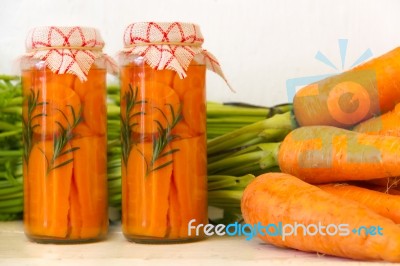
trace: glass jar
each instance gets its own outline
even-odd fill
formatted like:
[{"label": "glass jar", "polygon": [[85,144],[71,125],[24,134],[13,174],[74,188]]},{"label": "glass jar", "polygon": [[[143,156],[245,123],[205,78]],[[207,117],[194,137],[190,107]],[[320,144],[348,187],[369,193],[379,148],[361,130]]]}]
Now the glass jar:
[{"label": "glass jar", "polygon": [[154,70],[145,63],[143,58],[137,57],[127,64],[121,67],[121,124],[123,157],[122,172],[122,218],[123,232],[128,239],[139,242],[168,241],[185,241],[199,238],[204,235],[188,234],[187,226],[190,220],[195,219],[193,225],[207,223],[206,126],[205,93],[205,65],[195,64],[189,65],[187,78],[181,80],[177,74],[170,70]]},{"label": "glass jar", "polygon": [[[24,99],[23,108],[24,174],[24,226],[27,237],[33,241],[45,243],[73,243],[95,241],[105,238],[108,228],[107,199],[107,126],[106,99],[106,70],[103,56],[97,52],[103,45],[99,34],[95,31],[98,44],[82,50],[79,40],[70,39],[70,46],[60,48],[63,44],[57,46],[57,38],[51,46],[46,48],[35,46],[35,42],[30,43],[27,49],[37,53],[45,51],[51,55],[45,58],[37,58],[41,55],[25,56],[22,66],[22,87]],[[65,54],[71,53],[76,55],[77,61],[71,62],[69,71],[61,67],[55,72],[53,64],[60,50]],[[86,74],[80,69],[79,52],[89,53],[93,52],[95,58]],[[32,40],[40,37],[40,32],[50,32],[54,27],[35,28]],[[96,30],[89,28],[78,28],[86,38]],[[76,28],[57,28],[67,35]],[[51,58],[52,53],[55,57]]]},{"label": "glass jar", "polygon": [[[207,206],[207,162],[206,139],[206,109],[205,80],[206,66],[203,60],[192,60],[196,53],[201,56],[203,51],[200,46],[203,41],[200,30],[197,25],[186,23],[164,23],[147,22],[130,24],[125,31],[125,47],[120,56],[121,110],[122,162],[122,227],[124,235],[128,240],[143,243],[160,243],[193,241],[204,238],[204,231],[194,229],[199,225],[204,225],[208,223]],[[194,36],[190,38],[181,38],[180,34]],[[149,36],[141,36],[148,32]],[[189,50],[194,52],[189,55]]]}]

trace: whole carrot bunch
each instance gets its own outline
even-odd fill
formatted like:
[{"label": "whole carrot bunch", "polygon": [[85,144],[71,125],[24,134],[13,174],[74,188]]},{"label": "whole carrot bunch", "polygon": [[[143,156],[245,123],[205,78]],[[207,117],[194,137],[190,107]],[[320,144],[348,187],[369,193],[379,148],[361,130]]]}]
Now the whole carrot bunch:
[{"label": "whole carrot bunch", "polygon": [[275,224],[281,222],[287,224],[300,223],[306,227],[317,224],[347,225],[349,229],[347,234],[335,234],[321,233],[310,235],[303,230],[298,235],[292,234],[284,239],[268,235],[259,235],[261,239],[277,246],[292,248],[309,252],[316,252],[355,259],[382,260],[400,262],[400,229],[397,225],[400,221],[400,193],[397,189],[397,178],[400,174],[400,133],[400,106],[395,106],[400,100],[400,63],[400,47],[384,55],[344,73],[305,87],[296,94],[294,101],[294,114],[298,123],[302,126],[290,132],[279,145],[273,156],[282,173],[269,173],[259,176],[245,189],[241,204],[244,220],[249,223]]}]

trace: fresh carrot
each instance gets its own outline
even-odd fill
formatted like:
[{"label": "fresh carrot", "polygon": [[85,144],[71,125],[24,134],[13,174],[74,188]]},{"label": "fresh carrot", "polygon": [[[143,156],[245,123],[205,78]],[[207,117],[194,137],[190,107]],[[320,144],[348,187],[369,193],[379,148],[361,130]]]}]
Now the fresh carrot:
[{"label": "fresh carrot", "polygon": [[397,104],[393,110],[382,115],[378,117],[374,117],[359,124],[352,129],[357,132],[375,135],[379,135],[394,136],[400,137],[400,104]]},{"label": "fresh carrot", "polygon": [[311,126],[296,129],[287,135],[280,147],[278,157],[280,169],[284,172],[294,175],[307,182],[316,184],[352,180],[367,180],[381,178],[400,176],[400,158],[398,155],[398,150],[400,146],[400,138],[388,136],[381,136],[369,135],[338,128],[327,126]]},{"label": "fresh carrot", "polygon": [[346,199],[358,202],[363,205],[375,212],[394,221],[396,224],[400,223],[400,197],[395,195],[386,194],[381,192],[346,184],[327,184],[325,185],[320,185],[319,188],[326,192],[340,197]]},{"label": "fresh carrot", "polygon": [[400,178],[398,177],[390,177],[388,178],[380,178],[376,179],[366,180],[365,183],[372,185],[380,186],[388,188],[388,189],[393,188],[398,188],[398,187],[400,183]]},{"label": "fresh carrot", "polygon": [[400,59],[400,47],[341,74],[331,77],[325,79],[302,88],[294,97],[294,111],[297,121],[301,126],[314,125],[328,125],[348,128],[364,120],[391,110],[400,100],[400,64],[398,63]]},{"label": "fresh carrot", "polygon": [[[53,162],[53,140],[39,142],[33,146],[26,173],[24,173],[28,195],[26,195],[27,205],[25,211],[29,213],[29,219],[25,221],[26,227],[31,235],[35,236],[65,238],[68,233],[69,196],[70,194],[72,174],[72,164],[63,164],[72,159],[72,153],[66,153],[58,157]],[[70,149],[71,145],[66,145],[64,151]]]},{"label": "fresh carrot", "polygon": [[[347,225],[347,233],[337,228],[337,234],[330,235],[326,231],[321,234],[306,235],[301,227],[298,227],[297,234],[285,235],[285,239],[276,231],[273,231],[279,235],[274,236],[267,234],[263,235],[259,234],[257,236],[264,241],[280,247],[285,247],[310,252],[315,252],[354,259],[377,260],[381,259],[394,262],[400,262],[400,228],[391,220],[376,213],[356,202],[350,201],[328,193],[293,176],[282,173],[268,173],[257,177],[244,191],[241,203],[242,212],[246,223],[251,225],[259,223],[264,226],[272,224],[278,226],[279,223],[292,225],[294,231],[294,224],[313,225],[317,226],[321,225],[326,226],[333,224],[337,226],[343,224]],[[383,229],[383,235],[377,234],[373,236],[367,236],[365,232],[360,235],[351,233],[354,228],[379,226]],[[283,228],[281,234],[290,232]],[[312,232],[316,231],[313,227]]]}]

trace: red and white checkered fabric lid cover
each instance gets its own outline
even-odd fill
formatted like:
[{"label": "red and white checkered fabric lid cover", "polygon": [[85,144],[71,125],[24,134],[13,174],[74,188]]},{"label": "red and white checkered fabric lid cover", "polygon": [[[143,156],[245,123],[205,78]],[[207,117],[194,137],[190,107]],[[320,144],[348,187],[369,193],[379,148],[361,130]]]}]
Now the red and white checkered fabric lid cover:
[{"label": "red and white checkered fabric lid cover", "polygon": [[202,34],[198,25],[190,23],[172,22],[140,22],[131,24],[125,29],[124,38],[124,47],[121,52],[122,55],[135,55],[142,56],[148,65],[153,68],[159,70],[167,69],[176,71],[181,78],[186,77],[186,71],[190,63],[193,59],[199,63],[205,64],[208,69],[218,74],[228,83],[216,58],[209,52],[201,47],[204,41]]},{"label": "red and white checkered fabric lid cover", "polygon": [[104,59],[104,64],[108,71],[112,73],[117,73],[118,69],[117,65],[114,60],[101,51],[104,46],[104,42],[98,30],[94,28],[84,27],[61,27],[50,26],[46,27],[38,27],[29,31],[26,41],[26,46],[27,52],[22,59],[22,64],[24,64],[25,59],[30,58],[39,59],[45,62],[46,66],[55,73],[62,74],[68,73],[75,75],[83,81],[87,80],[87,75],[89,70],[96,59]]}]

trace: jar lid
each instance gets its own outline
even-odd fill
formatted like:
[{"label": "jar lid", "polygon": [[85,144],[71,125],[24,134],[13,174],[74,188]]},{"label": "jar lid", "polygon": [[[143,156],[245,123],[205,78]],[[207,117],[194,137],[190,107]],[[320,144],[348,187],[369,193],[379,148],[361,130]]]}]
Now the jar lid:
[{"label": "jar lid", "polygon": [[147,64],[154,69],[160,70],[167,69],[175,71],[181,78],[185,78],[187,69],[191,61],[194,60],[199,63],[205,64],[208,69],[216,73],[224,79],[230,88],[231,88],[224,75],[217,59],[209,52],[201,47],[204,41],[199,25],[193,23],[171,22],[141,22],[128,25],[125,31],[123,39],[124,41],[124,47],[120,54],[125,55],[135,55],[142,56]]},{"label": "jar lid", "polygon": [[108,71],[112,73],[116,73],[118,69],[116,64],[113,59],[103,53],[104,42],[98,30],[94,28],[77,26],[73,27],[66,27],[47,26],[34,28],[29,31],[26,41],[26,48],[27,52],[22,58],[33,58],[43,60],[48,68],[55,73],[62,74],[68,73],[76,75],[83,81],[87,80],[87,75],[90,68],[96,59],[103,57],[105,60],[105,65]]}]

